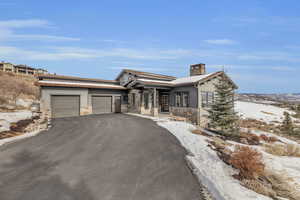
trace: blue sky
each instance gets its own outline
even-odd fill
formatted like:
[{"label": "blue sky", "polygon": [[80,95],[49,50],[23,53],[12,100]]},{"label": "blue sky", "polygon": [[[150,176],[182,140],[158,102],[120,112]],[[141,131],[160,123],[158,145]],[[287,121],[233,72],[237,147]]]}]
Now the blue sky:
[{"label": "blue sky", "polygon": [[36,67],[44,67],[50,71],[59,74],[108,79],[114,79],[123,68],[127,68],[182,77],[188,75],[189,65],[197,63],[206,63],[208,72],[221,70],[223,65],[233,79],[240,87],[239,92],[282,93],[300,92],[300,12],[300,0],[254,0],[248,1],[226,0],[210,1],[212,0],[174,1],[159,0],[143,1],[139,0],[115,1],[87,0],[83,1],[55,0],[48,1],[26,0],[0,0],[0,59],[18,64],[27,64]]}]

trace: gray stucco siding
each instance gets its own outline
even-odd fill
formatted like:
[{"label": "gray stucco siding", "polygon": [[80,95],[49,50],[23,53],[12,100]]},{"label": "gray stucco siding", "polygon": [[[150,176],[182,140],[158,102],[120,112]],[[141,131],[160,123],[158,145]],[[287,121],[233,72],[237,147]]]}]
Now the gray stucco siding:
[{"label": "gray stucco siding", "polygon": [[192,108],[198,108],[198,89],[196,87],[192,86],[181,86],[183,87],[179,87],[173,88],[170,92],[170,105],[174,107],[175,105],[175,98],[176,92],[188,92],[189,94],[189,107]]},{"label": "gray stucco siding", "polygon": [[91,108],[92,104],[92,96],[112,96],[112,112],[115,112],[115,98],[117,97],[121,97],[121,112],[127,112],[127,102],[124,102],[123,96],[126,95],[127,95],[128,91],[127,90],[123,90],[107,89],[89,89],[88,93],[88,102]]},{"label": "gray stucco siding", "polygon": [[83,114],[85,113],[88,108],[88,89],[82,88],[73,88],[53,87],[41,87],[41,107],[42,111],[48,112],[50,115],[51,107],[51,96],[56,95],[76,95],[80,96],[80,113]]}]

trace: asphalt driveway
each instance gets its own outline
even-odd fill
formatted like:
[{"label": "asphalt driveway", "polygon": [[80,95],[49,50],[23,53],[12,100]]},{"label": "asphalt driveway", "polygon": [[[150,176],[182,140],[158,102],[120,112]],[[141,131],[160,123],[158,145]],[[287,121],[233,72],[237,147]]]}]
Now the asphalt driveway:
[{"label": "asphalt driveway", "polygon": [[0,200],[6,200],[197,200],[201,199],[197,181],[186,165],[184,158],[186,153],[177,140],[166,130],[158,126],[152,120],[121,114],[109,114],[105,115],[96,115],[61,119],[53,121],[53,126],[49,131],[45,131],[34,137],[0,147]]}]

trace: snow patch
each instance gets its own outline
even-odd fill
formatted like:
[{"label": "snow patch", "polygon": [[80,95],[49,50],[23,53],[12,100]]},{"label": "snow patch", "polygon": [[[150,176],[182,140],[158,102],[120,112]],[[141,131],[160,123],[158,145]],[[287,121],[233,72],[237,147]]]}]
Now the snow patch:
[{"label": "snow patch", "polygon": [[190,154],[185,157],[195,167],[194,172],[203,185],[207,188],[214,198],[218,200],[271,200],[271,198],[261,195],[242,186],[241,186],[239,182],[232,177],[232,175],[237,173],[232,167],[227,165],[221,160],[220,160],[215,151],[214,151],[208,147],[208,138],[203,136],[194,134],[189,131],[192,130],[196,128],[196,127],[188,123],[184,122],[171,121],[166,118],[159,118],[147,116],[136,114],[131,115],[147,118],[156,121],[159,126],[163,127],[173,134],[179,140],[183,147],[187,149]]},{"label": "snow patch", "polygon": [[283,112],[288,112],[292,115],[294,113],[286,109],[270,105],[254,103],[250,102],[236,101],[235,104],[235,108],[237,112],[241,115],[242,115],[242,118],[249,118],[258,120],[263,121],[268,123],[276,121],[281,122],[284,118]]},{"label": "snow patch", "polygon": [[5,131],[11,130],[10,129],[10,124],[16,122],[20,121],[21,120],[28,119],[32,118],[33,115],[31,111],[20,111],[18,112],[6,112],[0,113],[0,132]]},{"label": "snow patch", "polygon": [[32,137],[40,133],[42,131],[38,130],[36,131],[32,131],[34,132],[27,133],[13,137],[7,138],[0,140],[0,146],[4,145],[4,144],[13,142],[23,139],[27,138]]}]

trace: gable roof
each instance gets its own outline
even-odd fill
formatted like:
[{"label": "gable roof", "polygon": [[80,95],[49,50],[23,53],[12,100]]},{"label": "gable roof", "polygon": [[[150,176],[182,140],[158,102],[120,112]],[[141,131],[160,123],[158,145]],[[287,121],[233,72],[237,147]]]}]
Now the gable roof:
[{"label": "gable roof", "polygon": [[236,84],[222,71],[218,71],[220,72],[216,72],[208,74],[202,75],[192,76],[180,78],[170,81],[151,80],[147,79],[137,79],[137,82],[147,85],[158,85],[174,87],[179,86],[191,85],[205,82],[214,78],[221,75],[224,75],[227,80],[237,89],[238,88]]},{"label": "gable roof", "polygon": [[131,73],[139,77],[146,78],[151,78],[158,79],[169,80],[169,81],[177,79],[175,78],[177,77],[165,75],[152,73],[139,71],[129,69],[125,69],[123,70],[122,70],[120,74],[119,74],[115,80],[118,81],[121,76],[125,73],[128,72],[126,73]]}]

